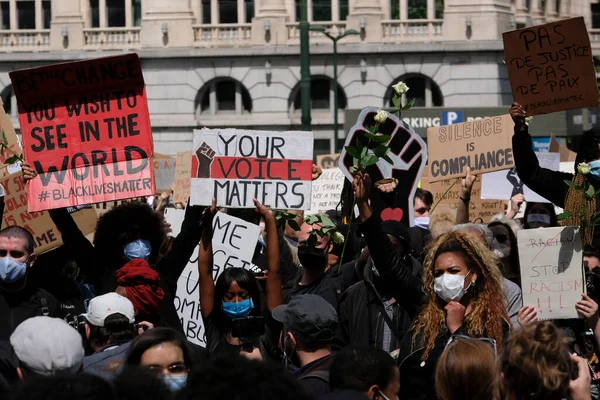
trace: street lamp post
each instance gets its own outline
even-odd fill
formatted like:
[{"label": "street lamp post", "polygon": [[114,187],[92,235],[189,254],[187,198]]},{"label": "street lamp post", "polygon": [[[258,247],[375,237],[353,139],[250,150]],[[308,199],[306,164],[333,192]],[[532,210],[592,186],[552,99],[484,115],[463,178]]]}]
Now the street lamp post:
[{"label": "street lamp post", "polygon": [[311,26],[309,30],[320,32],[333,41],[333,66],[334,74],[333,81],[334,89],[333,87],[334,95],[334,152],[339,154],[339,135],[338,110],[339,106],[338,91],[337,59],[337,42],[344,37],[351,35],[359,35],[360,33],[353,29],[347,30],[337,36],[332,35],[322,26]]}]

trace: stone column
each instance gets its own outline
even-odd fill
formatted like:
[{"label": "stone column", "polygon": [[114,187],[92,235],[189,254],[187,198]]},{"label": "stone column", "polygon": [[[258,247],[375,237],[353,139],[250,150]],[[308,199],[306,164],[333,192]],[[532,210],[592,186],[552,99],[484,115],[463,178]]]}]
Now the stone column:
[{"label": "stone column", "polygon": [[[443,32],[443,38],[446,40],[467,40],[471,41],[482,40],[497,40],[501,39],[503,33],[510,30],[510,18],[512,13],[510,0],[445,0]],[[469,18],[471,22],[471,26],[467,29],[467,21]]]},{"label": "stone column", "polygon": [[331,0],[332,14],[332,21],[334,22],[338,22],[340,19],[340,15],[339,0]]},{"label": "stone column", "polygon": [[399,19],[402,20],[408,20],[408,0],[400,0],[399,13]]},{"label": "stone column", "polygon": [[35,0],[35,28],[36,30],[40,30],[44,28],[43,26],[43,22],[42,13],[43,15],[42,8],[42,0]]},{"label": "stone column", "polygon": [[210,23],[215,25],[219,23],[219,7],[218,0],[211,0],[210,8],[211,10],[211,21]]},{"label": "stone column", "polygon": [[125,0],[125,26],[129,28],[133,27],[133,15],[132,4],[132,0]]},{"label": "stone column", "polygon": [[236,115],[242,115],[243,109],[241,88],[239,82],[236,82],[235,91],[235,111]]},{"label": "stone column", "polygon": [[106,0],[99,0],[99,26],[100,28],[104,28],[108,27],[107,14]]},{"label": "stone column", "polygon": [[[51,1],[51,7],[52,19],[50,35],[50,39],[51,49],[56,51],[75,50],[82,50],[84,47],[84,35],[83,31],[85,26],[85,8],[81,1]],[[64,26],[68,34],[67,38],[63,38],[63,28]]]},{"label": "stone column", "polygon": [[11,30],[15,30],[19,28],[18,26],[17,13],[16,0],[10,0],[9,3],[9,8],[10,28]]},{"label": "stone column", "polygon": [[428,20],[432,20],[435,19],[435,0],[427,0],[427,18]]},{"label": "stone column", "polygon": [[[189,0],[146,0],[143,5],[142,13],[142,20],[140,36],[142,47],[147,48],[174,47],[190,47],[194,40],[193,29],[194,17]],[[167,34],[164,35],[162,29],[164,23],[167,27]]]},{"label": "stone column", "polygon": [[557,19],[557,11],[555,8],[555,0],[546,0],[545,9],[546,7],[545,13],[547,22],[548,21],[553,21]]},{"label": "stone column", "polygon": [[[354,29],[362,33],[360,35],[356,35],[345,38],[343,42],[358,42],[362,41],[367,42],[375,42],[380,43],[383,35],[382,22],[385,18],[382,6],[382,1],[390,1],[388,0],[356,0],[353,5],[347,18],[347,29]],[[360,28],[361,20],[364,20],[365,24],[364,35]]]},{"label": "stone column", "polygon": [[535,25],[544,23],[544,16],[542,11],[540,8],[540,0],[530,0],[530,13],[533,25],[534,24]]},{"label": "stone column", "polygon": [[[286,22],[295,23],[295,19],[293,19],[295,12],[295,0],[255,0],[255,16],[252,21],[252,43],[256,45],[263,45],[268,44],[279,45],[287,43],[288,38]],[[311,11],[309,2],[309,17]],[[269,27],[268,32],[265,26]]]},{"label": "stone column", "polygon": [[245,0],[237,0],[237,20],[238,24],[246,23]]},{"label": "stone column", "polygon": [[210,115],[216,115],[217,109],[217,105],[216,86],[216,82],[212,81],[209,88],[209,103]]},{"label": "stone column", "polygon": [[529,10],[527,9],[526,2],[528,0],[517,0],[517,3],[515,17],[516,23],[519,25],[530,25],[531,18],[530,17]]},{"label": "stone column", "polygon": [[568,8],[568,0],[562,0],[560,1],[559,12],[559,18],[564,19],[562,18],[567,18],[570,16]]}]

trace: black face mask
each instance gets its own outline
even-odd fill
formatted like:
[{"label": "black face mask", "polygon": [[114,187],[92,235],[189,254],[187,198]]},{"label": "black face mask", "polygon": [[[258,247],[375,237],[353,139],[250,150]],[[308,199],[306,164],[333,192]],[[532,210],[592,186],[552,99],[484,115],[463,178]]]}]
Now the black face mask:
[{"label": "black face mask", "polygon": [[314,248],[309,246],[303,245],[305,246],[298,246],[298,257],[301,264],[305,269],[309,270],[313,270],[324,269],[327,262],[327,255],[325,249],[321,248]]}]

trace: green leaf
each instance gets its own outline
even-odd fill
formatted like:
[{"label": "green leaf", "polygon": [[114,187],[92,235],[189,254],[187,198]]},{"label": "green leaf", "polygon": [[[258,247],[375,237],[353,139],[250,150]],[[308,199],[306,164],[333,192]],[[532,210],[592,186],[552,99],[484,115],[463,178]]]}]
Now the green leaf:
[{"label": "green leaf", "polygon": [[325,226],[330,227],[335,227],[335,225],[332,220],[328,217],[324,215],[321,216],[321,221]]},{"label": "green leaf", "polygon": [[305,222],[310,225],[312,225],[318,222],[319,222],[319,217],[316,215],[312,215],[305,218]]},{"label": "green leaf", "polygon": [[325,227],[320,230],[322,231],[324,235],[328,234],[328,233],[336,230],[336,227],[334,226],[330,227]]},{"label": "green leaf", "polygon": [[598,212],[592,217],[591,221],[594,226],[600,224],[600,212]]},{"label": "green leaf", "polygon": [[4,164],[11,165],[20,161],[22,161],[20,156],[18,155],[13,155],[5,160]]},{"label": "green leaf", "polygon": [[590,185],[585,193],[587,198],[592,199],[595,195],[595,190],[593,186],[591,185]]},{"label": "green leaf", "polygon": [[389,152],[389,148],[388,147],[383,145],[379,145],[373,149],[374,154],[379,157],[383,157],[385,155]]},{"label": "green leaf", "polygon": [[569,180],[564,180],[564,183],[568,185],[570,187],[579,190],[583,190],[584,188],[585,187],[575,184],[573,181]]},{"label": "green leaf", "polygon": [[389,135],[381,134],[373,135],[375,134],[366,133],[365,135],[368,139],[380,144],[385,143],[391,139],[391,136]]},{"label": "green leaf", "polygon": [[288,225],[293,229],[296,231],[300,231],[301,230],[299,225],[298,225],[297,221],[292,219],[292,220],[287,221]]},{"label": "green leaf", "polygon": [[392,101],[395,107],[400,108],[401,106],[401,96],[396,93],[395,92],[392,98]]},{"label": "green leaf", "polygon": [[394,163],[388,155],[383,155],[385,156],[380,157],[391,165],[395,164]]},{"label": "green leaf", "polygon": [[410,102],[403,106],[402,109],[403,111],[408,110],[414,105],[416,98],[412,98]]},{"label": "green leaf", "polygon": [[[317,236],[316,231],[311,231],[311,233],[307,241],[307,245],[314,248],[316,245],[318,240]],[[313,233],[314,232],[316,233]]]},{"label": "green leaf", "polygon": [[358,170],[356,167],[352,166],[349,169],[349,171],[352,173],[350,174],[355,174],[359,171]]},{"label": "green leaf", "polygon": [[367,154],[369,149],[367,148],[369,147],[364,147],[362,150],[361,154],[360,155],[360,159],[361,159],[365,158]]},{"label": "green leaf", "polygon": [[360,153],[355,147],[351,146],[346,146],[345,148],[347,153],[353,157],[354,158],[360,158]]},{"label": "green leaf", "polygon": [[561,220],[565,219],[574,215],[574,213],[569,211],[564,211],[564,212],[558,215],[557,214],[557,219],[560,220]]},{"label": "green leaf", "polygon": [[365,157],[364,162],[364,166],[367,167],[375,164],[379,161],[379,157],[378,157],[374,155],[369,155],[371,156]]}]

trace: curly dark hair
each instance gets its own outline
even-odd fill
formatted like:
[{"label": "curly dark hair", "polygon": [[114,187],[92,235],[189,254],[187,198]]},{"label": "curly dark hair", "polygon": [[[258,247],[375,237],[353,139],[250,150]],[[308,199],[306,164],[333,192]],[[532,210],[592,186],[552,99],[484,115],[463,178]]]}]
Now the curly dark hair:
[{"label": "curly dark hair", "polygon": [[110,269],[118,269],[126,263],[123,253],[123,249],[125,245],[138,239],[143,239],[149,241],[152,247],[152,252],[148,261],[152,265],[156,263],[160,249],[166,238],[161,215],[157,213],[146,204],[138,202],[131,202],[122,204],[105,213],[98,221],[94,241],[96,253],[103,258],[98,262]]}]

